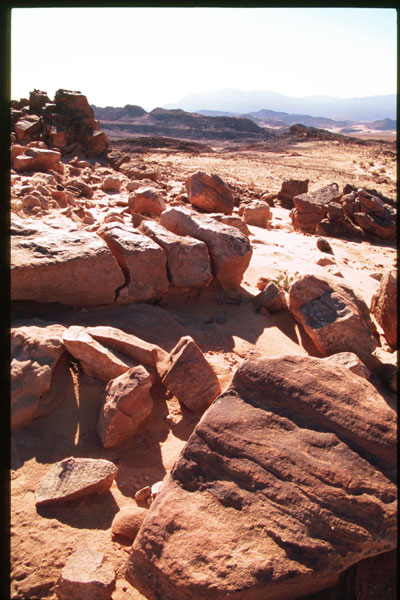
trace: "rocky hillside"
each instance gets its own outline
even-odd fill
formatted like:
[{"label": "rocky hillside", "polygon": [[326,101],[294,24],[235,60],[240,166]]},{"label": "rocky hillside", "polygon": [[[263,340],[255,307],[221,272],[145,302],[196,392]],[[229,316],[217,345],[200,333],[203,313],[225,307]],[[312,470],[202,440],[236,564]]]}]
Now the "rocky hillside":
[{"label": "rocky hillside", "polygon": [[157,108],[148,113],[138,106],[128,105],[121,108],[107,107],[103,108],[92,105],[95,117],[100,121],[102,129],[107,132],[110,139],[119,139],[131,136],[164,136],[191,140],[208,141],[256,142],[269,139],[274,136],[274,133],[265,128],[261,128],[251,120],[243,117],[228,117],[224,116],[212,117],[186,112],[180,109],[172,110]]}]

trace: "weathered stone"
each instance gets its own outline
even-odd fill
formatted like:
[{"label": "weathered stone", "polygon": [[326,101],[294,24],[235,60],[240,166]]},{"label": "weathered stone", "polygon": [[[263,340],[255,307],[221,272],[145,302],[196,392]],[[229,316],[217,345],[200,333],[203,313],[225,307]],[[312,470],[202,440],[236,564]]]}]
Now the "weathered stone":
[{"label": "weathered stone", "polygon": [[151,187],[140,187],[130,194],[128,207],[131,213],[139,213],[148,216],[159,216],[166,208],[165,202],[159,190]]},{"label": "weathered stone", "polygon": [[148,499],[151,495],[151,490],[150,486],[144,486],[146,487],[142,488],[135,493],[135,498],[136,502],[143,502]]},{"label": "weathered stone", "polygon": [[355,374],[368,380],[370,376],[370,371],[354,352],[342,352],[340,353],[334,354],[323,359],[324,361],[328,361],[333,364],[343,365]]},{"label": "weathered stone", "polygon": [[271,313],[282,311],[287,309],[287,306],[285,296],[282,290],[273,282],[269,282],[258,295],[254,297],[254,303],[257,311],[259,311],[263,308],[267,309]]},{"label": "weathered stone", "polygon": [[368,234],[374,236],[374,238],[379,240],[383,239],[388,240],[394,239],[396,234],[396,222],[395,218],[391,216],[389,212],[383,214],[376,212],[365,214],[366,213],[355,212],[353,217],[357,224]]},{"label": "weathered stone", "polygon": [[167,259],[167,269],[170,281],[172,285],[178,288],[199,288],[206,287],[212,279],[211,265],[207,247],[205,243],[199,240],[189,237],[178,236],[161,225],[152,221],[143,221],[139,227],[140,231],[152,239],[164,249]]},{"label": "weathered stone", "polygon": [[29,96],[29,107],[31,111],[39,115],[40,115],[42,109],[46,104],[50,103],[50,99],[48,98],[47,93],[36,89],[34,89]]},{"label": "weathered stone", "polygon": [[229,226],[235,227],[245,235],[247,236],[252,235],[246,224],[241,218],[240,216],[236,215],[225,215],[221,213],[213,213],[209,215],[220,222]]},{"label": "weathered stone", "polygon": [[81,458],[69,457],[53,465],[47,472],[40,482],[35,492],[36,505],[41,506],[66,502],[92,494],[109,490],[118,471],[117,467],[111,462],[103,459]]},{"label": "weathered stone", "polygon": [[108,141],[106,134],[102,131],[95,131],[91,134],[88,134],[85,140],[85,153],[87,157],[102,157],[106,155],[109,146]]},{"label": "weathered stone", "polygon": [[383,276],[377,291],[371,299],[371,312],[380,326],[382,327],[386,339],[388,343],[393,349],[397,348],[397,311],[398,307],[397,302],[397,274],[395,270],[391,270],[386,272]]},{"label": "weathered stone", "polygon": [[83,181],[79,179],[70,179],[65,182],[65,186],[67,189],[73,187],[71,188],[75,188],[79,191],[79,195],[89,199],[93,197],[94,193],[92,187]]},{"label": "weathered stone", "polygon": [[208,175],[200,170],[186,179],[185,183],[189,201],[192,205],[206,212],[221,212],[228,215],[232,213],[234,206],[234,198],[231,190],[222,180],[218,175]]},{"label": "weathered stone", "polygon": [[322,215],[326,214],[329,204],[335,201],[341,197],[341,193],[339,187],[336,183],[332,183],[316,190],[305,194],[301,194],[294,197],[294,202],[295,208],[301,212],[305,212],[318,213]]},{"label": "weathered stone", "polygon": [[56,222],[45,223],[38,220],[20,219],[13,215],[11,226],[11,300],[30,299],[42,302],[57,302],[71,306],[89,306],[109,304],[113,303],[117,288],[124,284],[124,276],[116,261],[106,244],[100,237],[79,229],[68,219],[58,218]]},{"label": "weathered stone", "polygon": [[157,369],[158,365],[164,362],[168,357],[168,353],[158,346],[147,342],[133,335],[116,328],[108,326],[95,326],[86,328],[86,332],[95,340],[106,345],[138,362],[152,367]]},{"label": "weathered stone", "polygon": [[328,256],[325,254],[321,252],[317,252],[314,259],[316,264],[320,266],[333,265],[337,265],[336,261],[332,256]]},{"label": "weathered stone", "polygon": [[218,222],[210,216],[200,215],[194,211],[183,207],[173,207],[163,212],[160,218],[160,224],[178,235],[191,236],[206,243],[210,255],[212,272],[214,276],[224,289],[231,289],[239,286],[242,280],[244,272],[249,265],[252,253],[251,245],[248,238],[235,228]]},{"label": "weathered stone", "polygon": [[16,171],[46,171],[58,168],[62,154],[54,150],[50,150],[38,148],[27,148],[24,154],[16,156],[14,160],[13,166]]},{"label": "weathered stone", "polygon": [[147,509],[139,507],[136,505],[130,505],[122,508],[114,517],[111,527],[113,533],[127,538],[131,540],[134,540],[148,511]]},{"label": "weathered stone", "polygon": [[285,208],[292,209],[294,206],[293,198],[298,195],[303,194],[308,192],[308,188],[309,180],[298,180],[290,179],[282,182],[281,190],[279,192],[277,197],[280,202],[281,206]]},{"label": "weathered stone", "polygon": [[81,117],[86,117],[93,119],[94,115],[93,110],[90,106],[86,97],[80,92],[61,89],[56,91],[55,98],[55,102],[57,109],[61,112],[68,113],[74,115],[78,115]]},{"label": "weathered stone", "polygon": [[82,369],[87,375],[103,381],[108,381],[121,375],[136,365],[135,361],[115,350],[108,348],[91,337],[85,328],[81,326],[71,326],[63,332],[63,343],[70,354],[80,361]]},{"label": "weathered stone", "polygon": [[303,275],[293,282],[289,290],[289,309],[297,320],[301,323],[319,351],[325,356],[342,352],[354,352],[369,367],[371,354],[378,344],[375,328],[370,318],[368,308],[364,301],[349,287],[342,283],[338,283],[331,278],[323,278],[312,275]]},{"label": "weathered stone", "polygon": [[37,416],[41,397],[50,387],[53,372],[56,365],[64,352],[62,338],[65,328],[61,325],[48,323],[36,318],[25,325],[19,325],[11,327],[11,429],[30,423]]},{"label": "weathered stone", "polygon": [[139,302],[156,298],[165,293],[168,289],[169,285],[166,266],[167,258],[163,249],[149,238],[135,230],[119,224],[110,223],[104,225],[97,230],[98,235],[104,239],[118,262],[125,276],[126,287],[121,290],[117,298],[118,302]]},{"label": "weathered stone", "polygon": [[111,563],[104,555],[93,548],[80,548],[70,556],[61,573],[54,590],[59,600],[111,600],[112,593],[115,589],[116,583],[116,575],[113,567]]},{"label": "weathered stone", "polygon": [[123,440],[132,436],[141,424],[145,422],[151,413],[153,406],[153,400],[150,394],[150,389],[154,382],[156,376],[140,365],[130,369],[118,377],[109,381],[106,387],[105,399],[98,422],[97,431],[104,447],[113,447],[119,444]]},{"label": "weathered stone", "polygon": [[190,336],[183,336],[170,354],[169,362],[166,372],[162,378],[162,382],[178,399],[187,408],[192,411],[198,411],[203,410],[217,397],[221,390],[218,378],[210,364],[208,363],[201,350]]},{"label": "weathered stone", "polygon": [[120,178],[113,176],[109,176],[107,177],[106,177],[102,184],[102,190],[106,192],[117,192],[120,190],[121,186],[121,182]]},{"label": "weathered stone", "polygon": [[342,216],[334,219],[325,218],[318,222],[315,228],[315,233],[326,236],[351,239],[352,240],[359,241],[365,238],[365,233],[362,228],[357,225],[349,218],[345,215]]},{"label": "weathered stone", "polygon": [[325,238],[319,237],[317,240],[316,245],[318,249],[322,252],[333,254],[333,252],[332,248],[330,244]]},{"label": "weathered stone", "polygon": [[261,201],[253,201],[243,206],[243,213],[242,215],[243,219],[246,224],[260,227],[264,228],[268,228],[272,217],[270,206],[267,202]]},{"label": "weathered stone", "polygon": [[390,550],[396,546],[396,415],[371,384],[342,367],[307,356],[286,356],[266,359],[249,358],[239,367],[230,386],[208,409],[186,444],[145,519],[131,549],[126,578],[150,599],[161,597],[165,600],[218,600],[222,599],[289,600],[322,590],[336,583],[341,572],[362,559]]}]

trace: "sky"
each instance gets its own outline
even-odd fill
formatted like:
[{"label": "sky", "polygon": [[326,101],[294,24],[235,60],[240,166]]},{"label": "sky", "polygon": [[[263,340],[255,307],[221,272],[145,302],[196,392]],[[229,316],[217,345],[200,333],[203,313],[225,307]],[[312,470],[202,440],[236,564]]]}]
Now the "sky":
[{"label": "sky", "polygon": [[230,88],[246,91],[269,90],[291,96],[327,95],[344,98],[397,93],[397,14],[395,9],[359,8],[180,8],[166,7],[139,8],[76,8],[16,8],[11,10],[11,99],[27,98],[33,89],[46,90],[51,100],[59,88],[83,92],[91,103],[100,106],[140,105],[147,111],[174,102],[191,93]]}]

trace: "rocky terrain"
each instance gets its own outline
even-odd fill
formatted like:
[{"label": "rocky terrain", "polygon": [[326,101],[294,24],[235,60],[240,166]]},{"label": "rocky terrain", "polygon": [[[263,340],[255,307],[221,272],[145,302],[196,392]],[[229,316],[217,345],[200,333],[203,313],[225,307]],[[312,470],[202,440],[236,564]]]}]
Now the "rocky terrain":
[{"label": "rocky terrain", "polygon": [[102,131],[84,94],[59,89],[52,102],[45,93],[34,89],[29,98],[12,102],[10,251],[11,265],[11,556],[10,595],[11,599],[82,600],[203,600],[393,600],[396,596],[397,494],[396,481],[397,349],[396,154],[394,144],[355,141],[298,125],[277,141],[276,136],[259,141],[226,139],[223,145],[153,135],[113,141]]}]

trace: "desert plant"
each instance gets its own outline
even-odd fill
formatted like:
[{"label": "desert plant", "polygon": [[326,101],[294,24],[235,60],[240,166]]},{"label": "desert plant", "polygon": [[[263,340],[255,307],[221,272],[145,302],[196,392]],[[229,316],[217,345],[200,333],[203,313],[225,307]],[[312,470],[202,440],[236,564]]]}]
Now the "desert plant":
[{"label": "desert plant", "polygon": [[285,291],[288,291],[290,287],[293,280],[293,276],[289,276],[288,271],[284,271],[280,273],[278,277],[272,280],[276,285]]}]

